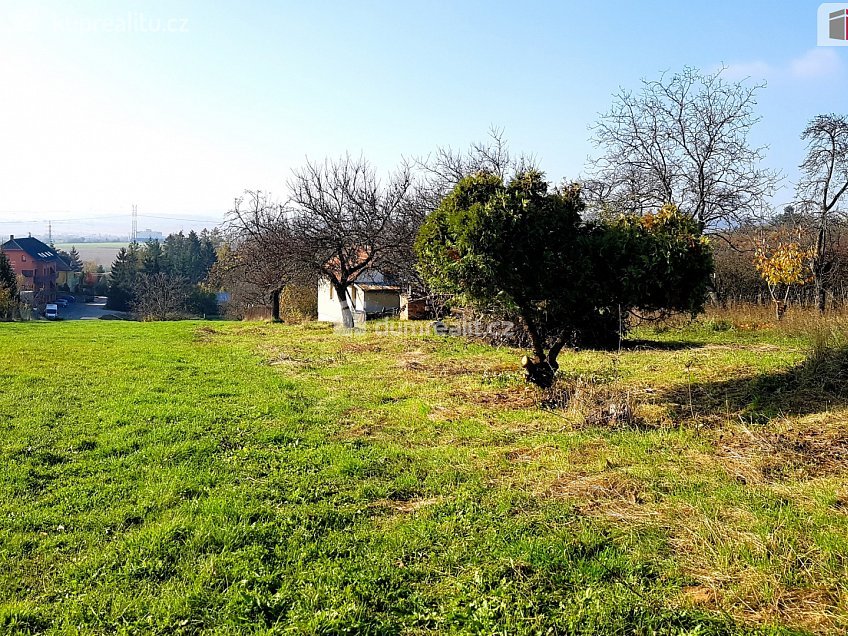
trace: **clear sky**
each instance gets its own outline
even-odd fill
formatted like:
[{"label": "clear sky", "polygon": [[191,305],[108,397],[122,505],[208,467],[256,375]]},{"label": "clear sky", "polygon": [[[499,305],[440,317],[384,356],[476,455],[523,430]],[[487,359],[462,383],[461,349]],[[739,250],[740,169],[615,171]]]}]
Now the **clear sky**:
[{"label": "clear sky", "polygon": [[127,231],[132,203],[139,206],[140,226],[166,230],[214,224],[244,188],[259,188],[283,195],[287,175],[307,158],[360,152],[386,171],[403,157],[425,154],[439,144],[460,147],[484,137],[490,125],[503,127],[513,149],[534,154],[552,181],[585,173],[592,150],[588,128],[619,87],[637,88],[640,79],[688,65],[710,70],[724,63],[730,76],[768,80],[759,100],[762,118],[753,141],[769,145],[768,164],[784,171],[791,182],[804,151],[798,135],[808,119],[818,113],[848,111],[848,48],[816,47],[816,2],[534,2],[393,1],[319,2],[53,2],[0,0],[0,233],[43,232],[49,218],[57,231]]}]

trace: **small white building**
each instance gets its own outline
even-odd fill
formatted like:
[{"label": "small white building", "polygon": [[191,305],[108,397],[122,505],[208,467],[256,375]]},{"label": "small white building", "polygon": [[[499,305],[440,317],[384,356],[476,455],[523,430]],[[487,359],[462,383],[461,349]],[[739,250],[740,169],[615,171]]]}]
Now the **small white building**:
[{"label": "small white building", "polygon": [[[395,315],[400,312],[401,304],[401,288],[396,284],[386,280],[382,273],[375,270],[369,270],[362,273],[353,284],[348,287],[348,304],[351,308],[356,323],[361,323],[369,317]],[[335,289],[328,280],[322,279],[318,286],[318,320],[339,323],[343,322],[341,306]]]}]

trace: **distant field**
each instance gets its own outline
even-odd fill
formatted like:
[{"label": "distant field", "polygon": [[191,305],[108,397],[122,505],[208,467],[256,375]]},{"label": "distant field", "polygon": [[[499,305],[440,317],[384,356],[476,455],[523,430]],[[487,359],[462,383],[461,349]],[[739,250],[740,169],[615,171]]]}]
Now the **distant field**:
[{"label": "distant field", "polygon": [[128,243],[116,242],[104,242],[102,243],[81,243],[77,244],[69,243],[57,243],[55,247],[68,251],[75,246],[83,261],[94,261],[108,269],[114,260],[119,250],[123,247],[127,247]]},{"label": "distant field", "polygon": [[[546,396],[524,385],[516,368],[519,351],[491,348],[456,338],[394,334],[339,335],[323,324],[73,322],[0,324],[0,633],[99,634],[634,634],[693,635],[845,633],[848,628],[848,392],[843,390],[848,354],[841,346],[810,355],[808,334],[707,320],[678,330],[643,330],[619,352],[567,351],[561,355],[563,393]],[[607,401],[630,401],[635,417],[610,421]]]}]

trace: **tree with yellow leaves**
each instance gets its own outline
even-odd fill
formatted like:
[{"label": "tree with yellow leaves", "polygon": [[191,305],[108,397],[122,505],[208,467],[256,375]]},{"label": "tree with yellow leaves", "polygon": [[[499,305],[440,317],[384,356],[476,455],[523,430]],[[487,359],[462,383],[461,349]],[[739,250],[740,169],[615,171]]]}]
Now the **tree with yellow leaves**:
[{"label": "tree with yellow leaves", "polygon": [[775,304],[776,317],[779,321],[785,313],[790,292],[794,285],[801,286],[812,280],[812,272],[810,268],[811,259],[813,255],[811,249],[802,249],[796,241],[781,241],[772,249],[764,240],[762,245],[755,251],[754,265],[767,285],[772,299]]}]

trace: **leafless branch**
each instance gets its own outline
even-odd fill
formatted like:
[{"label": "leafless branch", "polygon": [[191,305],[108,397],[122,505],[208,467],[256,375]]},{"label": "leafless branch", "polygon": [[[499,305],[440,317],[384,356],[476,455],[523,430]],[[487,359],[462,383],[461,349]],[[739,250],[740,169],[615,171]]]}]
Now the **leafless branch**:
[{"label": "leafless branch", "polygon": [[621,90],[615,97],[611,110],[601,116],[594,128],[594,141],[603,151],[595,161],[591,183],[600,184],[583,189],[597,213],[641,214],[672,202],[703,225],[706,231],[713,232],[736,225],[760,208],[773,193],[780,178],[777,173],[760,167],[766,148],[749,146],[748,139],[751,129],[760,120],[754,113],[757,92],[765,85],[723,80],[722,70],[706,75],[688,67],[680,73],[662,76],[656,81],[643,80],[639,94]]}]

